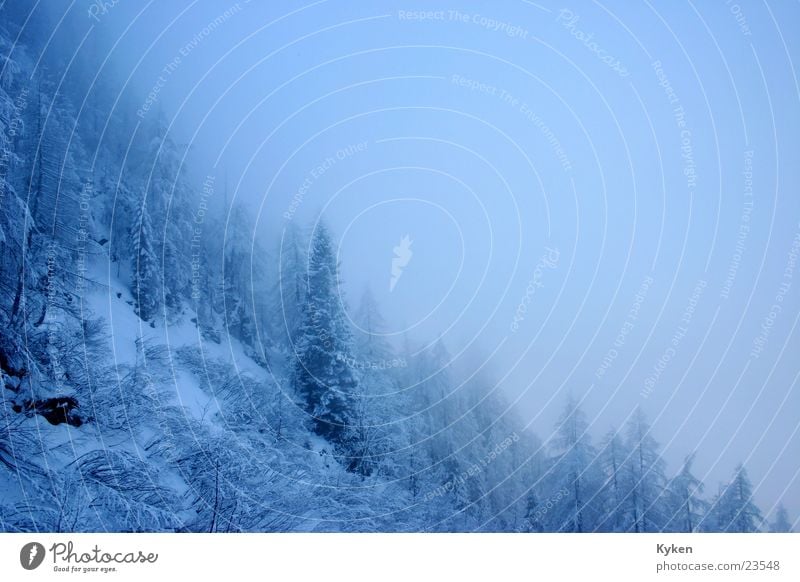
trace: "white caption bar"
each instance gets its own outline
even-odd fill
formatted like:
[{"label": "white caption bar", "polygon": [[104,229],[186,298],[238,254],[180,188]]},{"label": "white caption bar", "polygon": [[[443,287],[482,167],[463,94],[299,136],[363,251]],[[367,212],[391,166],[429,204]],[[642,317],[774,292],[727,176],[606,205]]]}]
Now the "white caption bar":
[{"label": "white caption bar", "polygon": [[800,534],[425,534],[0,534],[0,580],[217,580],[316,580],[353,582],[363,580],[553,580],[570,579],[637,581],[681,579],[698,580],[800,580]]}]

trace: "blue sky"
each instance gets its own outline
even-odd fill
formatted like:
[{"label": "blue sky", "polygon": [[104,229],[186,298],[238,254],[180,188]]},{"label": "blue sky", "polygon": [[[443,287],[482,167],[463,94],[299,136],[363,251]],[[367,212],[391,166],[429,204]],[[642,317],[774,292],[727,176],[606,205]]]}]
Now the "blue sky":
[{"label": "blue sky", "polygon": [[[800,21],[800,6],[788,3],[625,3],[437,2],[120,3],[86,21],[101,38],[120,89],[144,104],[153,86],[161,89],[145,115],[165,114],[182,144],[192,143],[195,174],[227,176],[231,198],[253,210],[259,235],[273,240],[290,220],[308,226],[323,218],[339,238],[343,291],[351,308],[369,284],[398,343],[405,333],[421,343],[441,336],[461,369],[487,366],[533,430],[546,439],[568,392],[583,399],[596,435],[622,423],[638,404],[647,411],[673,471],[685,454],[697,449],[697,471],[712,492],[740,460],[748,467],[765,511],[781,496],[795,517],[800,509],[797,361],[800,272],[791,260],[800,234],[799,159],[800,91],[794,70],[800,51],[791,24]],[[413,254],[393,289],[389,285],[394,247],[408,234]]]}]

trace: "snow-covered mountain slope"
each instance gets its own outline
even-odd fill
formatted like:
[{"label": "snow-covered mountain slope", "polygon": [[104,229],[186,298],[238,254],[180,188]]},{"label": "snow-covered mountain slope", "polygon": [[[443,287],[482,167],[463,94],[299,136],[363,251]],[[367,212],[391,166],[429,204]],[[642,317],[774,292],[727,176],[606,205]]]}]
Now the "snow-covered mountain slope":
[{"label": "snow-covered mountain slope", "polygon": [[[95,89],[93,78],[103,56],[90,51],[65,64],[62,52],[37,46],[36,23],[28,23],[30,48],[16,34],[28,13],[13,3],[0,5],[0,425],[0,531],[695,531],[699,530],[756,531],[764,526],[744,467],[709,501],[692,472],[691,457],[671,479],[642,412],[595,446],[580,407],[571,400],[547,443],[542,444],[504,399],[498,382],[487,373],[457,369],[443,341],[407,341],[402,348],[385,340],[378,305],[366,292],[351,320],[341,292],[336,234],[321,223],[309,233],[293,219],[281,233],[260,231],[246,206],[223,207],[214,178],[195,179],[188,167],[197,162],[175,139],[171,125],[155,113],[140,120],[133,97]],[[70,82],[60,83],[50,71],[68,71]]]}]

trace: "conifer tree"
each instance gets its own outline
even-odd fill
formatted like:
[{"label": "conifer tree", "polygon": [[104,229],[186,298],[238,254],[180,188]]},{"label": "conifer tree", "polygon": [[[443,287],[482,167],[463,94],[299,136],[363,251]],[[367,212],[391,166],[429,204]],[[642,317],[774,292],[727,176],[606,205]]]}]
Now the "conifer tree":
[{"label": "conifer tree", "polygon": [[627,445],[630,452],[627,464],[628,473],[631,480],[627,501],[627,506],[631,522],[627,531],[637,532],[659,532],[666,524],[664,502],[662,495],[666,480],[664,473],[665,463],[658,451],[659,445],[650,434],[650,428],[642,410],[637,408],[628,424],[627,431]]},{"label": "conifer tree", "polygon": [[[349,453],[352,445],[354,420],[353,401],[358,385],[357,378],[346,359],[352,351],[352,338],[346,320],[337,286],[337,266],[330,236],[326,227],[320,224],[314,232],[308,262],[307,280],[308,296],[304,309],[302,322],[298,330],[292,365],[293,371],[292,378],[295,391],[302,400],[306,410],[312,416],[314,432],[330,441],[342,453]],[[345,463],[352,467],[358,459],[351,458]]]},{"label": "conifer tree", "polygon": [[668,519],[664,529],[668,531],[685,532],[696,532],[709,506],[701,497],[704,488],[702,482],[692,474],[692,465],[695,457],[694,453],[686,457],[679,473],[669,481],[665,493],[668,509]]},{"label": "conifer tree", "polygon": [[777,508],[774,521],[770,524],[769,531],[773,533],[792,533],[792,525],[788,515],[788,513],[783,503],[779,503],[778,508]]},{"label": "conifer tree", "polygon": [[302,231],[294,222],[290,222],[287,226],[276,253],[278,258],[277,271],[273,273],[275,287],[272,291],[274,305],[272,327],[276,336],[288,341],[282,342],[287,344],[295,340],[297,331],[303,320],[304,307],[307,293],[307,277],[306,273],[307,259],[303,245],[304,237]]},{"label": "conifer tree", "polygon": [[556,432],[552,446],[554,453],[553,464],[549,472],[552,485],[549,490],[554,492],[565,488],[569,493],[569,503],[559,504],[555,510],[547,515],[548,530],[566,532],[589,532],[594,530],[599,521],[596,508],[599,504],[600,475],[595,461],[597,454],[591,443],[585,416],[575,399],[570,398],[556,426]]},{"label": "conifer tree", "polygon": [[612,429],[607,434],[603,442],[598,459],[604,475],[604,482],[602,488],[602,499],[604,503],[601,521],[598,527],[599,531],[617,532],[626,531],[626,525],[623,516],[623,509],[628,491],[626,486],[629,482],[625,469],[625,461],[629,454],[621,434],[617,429]]},{"label": "conifer tree", "polygon": [[132,275],[131,288],[134,298],[136,314],[144,321],[152,322],[161,304],[161,279],[159,275],[158,262],[153,246],[153,232],[146,206],[143,202],[138,209],[136,217],[130,229],[131,251],[131,269]]},{"label": "conifer tree", "polygon": [[711,525],[715,531],[746,533],[758,532],[762,519],[760,512],[753,500],[752,485],[744,468],[741,464],[735,469],[732,481],[725,486],[716,500],[712,509],[713,521]]}]

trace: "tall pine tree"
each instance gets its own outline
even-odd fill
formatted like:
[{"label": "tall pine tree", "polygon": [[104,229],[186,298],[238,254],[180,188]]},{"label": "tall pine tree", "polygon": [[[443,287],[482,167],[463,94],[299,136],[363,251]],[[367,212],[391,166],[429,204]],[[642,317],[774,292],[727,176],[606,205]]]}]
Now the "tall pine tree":
[{"label": "tall pine tree", "polygon": [[162,292],[158,261],[153,245],[153,231],[146,206],[144,202],[138,207],[137,215],[131,227],[130,237],[132,248],[131,247],[132,292],[134,297],[136,313],[143,320],[151,323],[161,305],[160,297]]},{"label": "tall pine tree", "polygon": [[398,388],[392,368],[393,356],[391,347],[383,336],[385,324],[371,291],[367,288],[364,293],[354,318],[358,331],[354,342],[355,355],[346,361],[359,375],[359,391],[356,397],[357,441],[359,446],[358,453],[362,458],[360,471],[365,474],[369,474],[385,461],[387,471],[394,474],[396,459],[388,460],[384,457],[389,451],[403,447],[395,434],[398,426],[391,424],[399,414],[398,402],[401,396],[397,394]]},{"label": "tall pine tree", "polygon": [[701,496],[704,488],[702,482],[693,474],[691,469],[695,456],[694,452],[686,457],[679,473],[669,481],[665,494],[668,506],[668,520],[664,529],[668,531],[684,532],[688,533],[697,531],[705,513],[708,508],[708,504]]},{"label": "tall pine tree", "polygon": [[339,453],[349,457],[344,464],[353,470],[358,464],[358,459],[349,455],[354,448],[354,415],[353,402],[358,386],[357,376],[346,360],[352,352],[352,336],[346,320],[337,286],[337,266],[330,236],[326,227],[320,224],[313,234],[307,267],[307,285],[308,293],[301,324],[298,330],[292,365],[293,371],[292,378],[295,391],[303,401],[306,411],[312,416],[314,432],[331,442]]},{"label": "tall pine tree", "polygon": [[272,275],[275,282],[274,287],[271,292],[273,302],[271,327],[275,336],[281,339],[283,344],[288,345],[295,341],[297,332],[303,321],[303,307],[306,301],[307,291],[306,265],[307,261],[305,246],[306,237],[302,229],[292,221],[287,225],[275,254],[278,260]]},{"label": "tall pine tree", "polygon": [[713,522],[712,526],[716,531],[723,532],[752,533],[758,531],[763,520],[759,510],[753,500],[752,485],[744,468],[741,464],[735,470],[733,480],[726,485],[716,500],[712,509]]},{"label": "tall pine tree", "polygon": [[650,434],[650,429],[643,411],[637,408],[627,426],[627,433],[629,454],[627,468],[631,482],[626,504],[630,521],[628,530],[636,533],[661,531],[666,523],[666,513],[663,492],[666,482],[664,471],[665,461],[660,457],[658,444]]},{"label": "tall pine tree", "polygon": [[576,400],[570,397],[558,422],[552,444],[554,454],[553,465],[548,471],[551,485],[548,489],[553,493],[563,490],[568,492],[568,502],[556,504],[556,508],[545,516],[550,531],[582,533],[592,531],[600,524],[600,512],[596,509],[601,505],[600,495],[602,480],[596,458],[597,454],[591,443],[586,419]]},{"label": "tall pine tree", "polygon": [[631,492],[627,489],[630,481],[625,469],[625,462],[629,455],[623,438],[618,430],[612,429],[607,434],[603,442],[599,457],[604,477],[601,497],[604,503],[602,518],[598,530],[602,531],[617,532],[626,531],[627,527],[625,522],[623,509],[627,495]]}]

